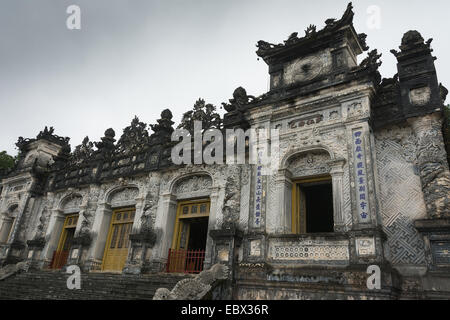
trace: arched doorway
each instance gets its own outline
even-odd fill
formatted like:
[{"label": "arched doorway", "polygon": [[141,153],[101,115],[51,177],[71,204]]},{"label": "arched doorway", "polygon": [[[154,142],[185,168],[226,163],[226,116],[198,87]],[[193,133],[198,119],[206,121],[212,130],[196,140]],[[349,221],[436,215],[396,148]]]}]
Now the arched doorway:
[{"label": "arched doorway", "polygon": [[78,221],[78,214],[73,214],[75,215],[70,215],[66,216],[60,238],[57,249],[54,253],[51,264],[51,269],[59,269],[63,267],[67,262],[75,232]]},{"label": "arched doorway", "polygon": [[292,155],[286,162],[286,167],[290,173],[292,186],[292,233],[298,234],[319,233],[325,233],[334,232],[334,212],[332,176],[330,174],[331,169],[329,163],[331,159],[329,153],[321,148],[316,150],[310,150]]},{"label": "arched doorway", "polygon": [[55,223],[53,229],[54,235],[49,242],[53,243],[51,259],[49,267],[53,269],[60,269],[67,263],[78,223],[79,219],[80,206],[82,201],[82,196],[79,194],[71,194],[62,198],[59,208],[56,212],[55,219]]},{"label": "arched doorway", "polygon": [[207,244],[208,234],[209,219],[211,207],[210,194],[210,189],[212,185],[212,178],[206,175],[192,175],[179,180],[175,183],[172,194],[176,195],[176,213],[171,247],[169,250],[166,268],[166,272],[193,273],[197,273],[203,270],[203,266]]},{"label": "arched doorway", "polygon": [[135,214],[135,208],[122,209],[114,210],[112,215],[110,228],[106,244],[105,253],[102,265],[102,271],[122,271],[127,259],[130,241],[129,236],[131,232]]},{"label": "arched doorway", "polygon": [[120,187],[112,190],[106,197],[106,201],[109,209],[104,212],[105,218],[102,234],[104,235],[104,249],[102,254],[101,271],[106,272],[122,272],[127,260],[130,246],[130,241],[129,237],[132,232],[136,211],[136,199],[139,193],[139,188],[131,186]]},{"label": "arched doorway", "polygon": [[178,204],[174,235],[172,243],[172,248],[169,252],[169,261],[167,271],[172,272],[195,273],[203,270],[203,262],[205,254],[210,208],[210,203],[209,199],[200,199],[192,201],[180,201]]},{"label": "arched doorway", "polygon": [[15,223],[18,212],[18,205],[16,204],[17,205],[10,206],[6,213],[3,214],[2,218],[2,222],[0,230],[0,244],[3,244],[8,242],[12,234],[14,225]]}]

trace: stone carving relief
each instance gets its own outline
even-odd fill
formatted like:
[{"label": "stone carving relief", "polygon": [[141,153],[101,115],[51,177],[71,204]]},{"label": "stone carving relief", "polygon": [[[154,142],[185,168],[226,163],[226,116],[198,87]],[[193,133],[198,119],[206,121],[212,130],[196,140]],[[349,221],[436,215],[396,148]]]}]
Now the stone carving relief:
[{"label": "stone carving relief", "polygon": [[68,213],[77,212],[81,209],[79,208],[80,206],[82,201],[82,197],[79,195],[72,194],[67,198],[63,200],[62,208],[63,212]]},{"label": "stone carving relief", "polygon": [[157,182],[152,178],[150,182],[151,184],[150,189],[146,198],[145,205],[143,213],[141,217],[141,232],[147,232],[153,229],[156,217],[156,213],[158,205],[159,195],[159,181]]},{"label": "stone carving relief", "polygon": [[329,154],[324,151],[313,151],[296,155],[289,159],[287,167],[291,172],[294,177],[300,177],[311,176],[329,173],[330,169],[329,165],[327,163],[330,159]]},{"label": "stone carving relief", "polygon": [[443,218],[450,217],[450,174],[445,147],[442,134],[442,121],[439,114],[433,114],[418,118],[412,118],[409,121],[413,128],[417,141],[417,165],[419,170],[424,197],[428,214],[432,218]]},{"label": "stone carving relief", "polygon": [[117,207],[122,205],[125,203],[133,202],[137,198],[139,193],[139,189],[136,187],[127,187],[125,188],[115,192],[110,196],[109,203],[110,203],[112,207]]},{"label": "stone carving relief", "polygon": [[240,180],[240,174],[241,168],[236,167],[237,170],[233,170],[232,174],[230,174],[227,178],[225,186],[225,195],[224,202],[222,210],[223,218],[223,228],[230,228],[237,225],[239,220],[240,210],[240,200],[241,196],[240,189],[241,191]]},{"label": "stone carving relief", "polygon": [[212,180],[209,176],[205,175],[200,175],[202,176],[193,176],[185,178],[178,182],[174,188],[174,193],[178,195],[179,194],[183,194],[195,192],[209,190],[212,186]]}]

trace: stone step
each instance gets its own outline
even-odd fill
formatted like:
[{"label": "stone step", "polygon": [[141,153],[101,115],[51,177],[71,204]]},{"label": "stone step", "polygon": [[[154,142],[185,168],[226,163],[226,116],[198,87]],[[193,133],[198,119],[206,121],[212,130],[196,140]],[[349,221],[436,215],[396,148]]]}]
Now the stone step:
[{"label": "stone step", "polygon": [[98,300],[107,299],[151,299],[157,289],[163,287],[172,289],[179,280],[189,277],[191,275],[167,274],[127,275],[104,273],[85,273],[81,275],[81,290],[71,290],[67,289],[67,280],[70,275],[59,271],[33,271],[31,272],[18,274],[0,282],[0,299],[94,299]]}]

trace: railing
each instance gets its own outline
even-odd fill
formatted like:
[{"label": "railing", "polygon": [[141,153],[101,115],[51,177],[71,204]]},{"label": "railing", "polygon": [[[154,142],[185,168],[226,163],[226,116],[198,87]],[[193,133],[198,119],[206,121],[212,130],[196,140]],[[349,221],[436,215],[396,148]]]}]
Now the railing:
[{"label": "railing", "polygon": [[69,251],[54,251],[52,259],[50,265],[50,269],[61,269],[67,262],[68,254],[69,256]]},{"label": "railing", "polygon": [[205,250],[193,250],[191,251],[179,249],[169,249],[168,258],[166,266],[166,272],[171,273],[198,273],[203,271],[203,264],[205,257]]}]

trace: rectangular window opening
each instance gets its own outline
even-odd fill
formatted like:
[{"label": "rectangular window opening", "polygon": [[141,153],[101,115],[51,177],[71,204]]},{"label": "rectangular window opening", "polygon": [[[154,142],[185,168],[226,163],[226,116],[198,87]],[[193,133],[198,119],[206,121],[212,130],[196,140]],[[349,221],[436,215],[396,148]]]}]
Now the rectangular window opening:
[{"label": "rectangular window opening", "polygon": [[292,229],[294,233],[299,234],[322,233],[330,233],[334,232],[333,203],[332,186],[331,177],[325,177],[323,178],[319,178],[299,181],[294,183],[293,196],[293,210]]}]

